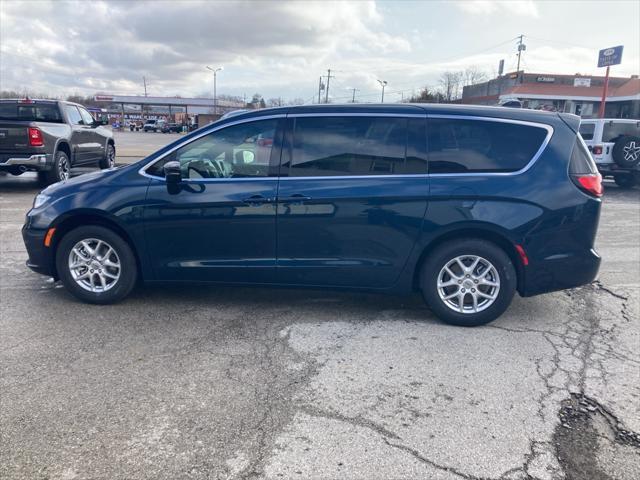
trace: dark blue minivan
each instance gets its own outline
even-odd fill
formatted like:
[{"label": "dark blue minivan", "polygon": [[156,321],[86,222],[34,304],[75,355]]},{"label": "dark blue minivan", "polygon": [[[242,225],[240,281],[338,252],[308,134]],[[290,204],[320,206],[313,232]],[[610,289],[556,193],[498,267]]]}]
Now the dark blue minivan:
[{"label": "dark blue minivan", "polygon": [[38,195],[22,229],[31,270],[60,279],[71,293],[87,303],[111,303],[125,298],[138,282],[202,282],[369,290],[394,293],[421,291],[433,312],[447,323],[470,326],[488,323],[506,310],[516,290],[522,297],[583,285],[594,280],[601,261],[594,248],[602,195],[601,178],[578,131],[579,116],[508,108],[418,104],[368,105],[351,104],[277,108],[237,114],[200,129],[133,165],[82,176],[50,186]]}]

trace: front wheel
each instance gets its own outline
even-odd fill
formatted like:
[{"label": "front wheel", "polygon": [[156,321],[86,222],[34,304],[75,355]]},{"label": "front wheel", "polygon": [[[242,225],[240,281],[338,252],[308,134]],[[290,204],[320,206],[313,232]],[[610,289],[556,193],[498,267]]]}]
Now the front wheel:
[{"label": "front wheel", "polygon": [[110,229],[99,226],[83,226],[75,229],[67,233],[59,243],[56,253],[56,266],[58,275],[67,290],[82,301],[97,304],[106,304],[118,302],[127,296],[135,286],[137,278],[137,266],[134,254],[127,242]]},{"label": "front wheel", "polygon": [[421,287],[425,300],[433,312],[443,321],[450,324],[462,326],[479,326],[490,322],[497,318],[508,308],[515,293],[517,281],[515,269],[508,255],[501,249],[492,243],[477,238],[451,241],[438,247],[429,255],[422,268],[421,275]]}]

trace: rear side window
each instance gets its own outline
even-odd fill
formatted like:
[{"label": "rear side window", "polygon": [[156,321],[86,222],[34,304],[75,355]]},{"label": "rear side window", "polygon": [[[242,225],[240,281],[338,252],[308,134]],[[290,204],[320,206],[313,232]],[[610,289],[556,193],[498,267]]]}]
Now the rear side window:
[{"label": "rear side window", "polygon": [[603,142],[614,142],[621,136],[640,136],[640,122],[631,123],[627,122],[623,123],[619,122],[606,122],[603,127]]},{"label": "rear side window", "polygon": [[7,103],[0,103],[0,120],[38,121],[43,122],[62,123],[62,118],[57,104],[29,104]]},{"label": "rear side window", "polygon": [[584,123],[586,124],[581,124],[579,128],[579,132],[583,139],[586,140],[593,140],[595,131],[595,124],[591,123]]},{"label": "rear side window", "polygon": [[[340,117],[295,117],[292,147],[292,156],[289,168],[289,176],[295,177],[310,176],[346,176],[426,173],[426,164],[424,156],[424,129],[412,122],[409,130],[409,119],[390,117],[356,117],[342,116]],[[410,161],[406,162],[408,137],[411,145],[410,152]]]},{"label": "rear side window", "polygon": [[429,169],[430,173],[467,173],[480,172],[485,173],[518,171],[528,164],[542,145],[547,135],[547,130],[540,127],[511,123],[486,120],[452,119],[430,119],[428,125]]},{"label": "rear side window", "polygon": [[576,175],[585,175],[597,173],[597,168],[593,159],[586,145],[580,135],[578,135],[573,148],[569,165],[569,173]]}]

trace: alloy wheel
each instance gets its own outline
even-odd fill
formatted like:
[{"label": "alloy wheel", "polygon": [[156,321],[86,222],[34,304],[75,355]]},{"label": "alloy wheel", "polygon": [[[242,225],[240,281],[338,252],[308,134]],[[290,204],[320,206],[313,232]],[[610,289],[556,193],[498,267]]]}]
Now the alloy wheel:
[{"label": "alloy wheel", "polygon": [[92,238],[87,238],[76,243],[69,253],[68,267],[72,277],[77,284],[84,289],[95,293],[99,293],[108,291],[116,285],[120,277],[121,271],[121,265],[119,257],[113,247],[103,240]]},{"label": "alloy wheel", "polygon": [[70,167],[69,162],[66,156],[60,154],[58,161],[57,167],[58,171],[58,176],[61,181],[67,180],[70,176]]},{"label": "alloy wheel", "polygon": [[497,299],[500,289],[500,279],[497,269],[487,259],[474,255],[463,255],[456,257],[445,264],[438,274],[437,283],[437,289],[439,297],[447,307],[459,313],[468,314],[478,313],[490,307]]}]

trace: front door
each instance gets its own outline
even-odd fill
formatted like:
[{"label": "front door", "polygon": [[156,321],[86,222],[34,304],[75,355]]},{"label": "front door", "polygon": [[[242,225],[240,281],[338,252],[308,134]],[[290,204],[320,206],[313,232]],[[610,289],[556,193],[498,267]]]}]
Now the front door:
[{"label": "front door", "polygon": [[412,117],[343,115],[339,116],[295,116],[289,120],[289,144],[283,159],[278,199],[278,278],[281,283],[326,286],[345,286],[383,288],[393,285],[402,271],[419,235],[427,206],[428,186],[426,155],[426,115]]},{"label": "front door", "polygon": [[[261,283],[274,280],[276,261],[276,200],[278,181],[275,171],[280,159],[279,137],[284,119],[272,118],[235,124],[198,137],[174,151],[144,171],[152,178],[148,189],[144,218],[147,249],[157,279],[165,281],[204,281]],[[163,177],[162,165],[173,160],[180,162],[183,180],[176,191],[169,191]]]}]

